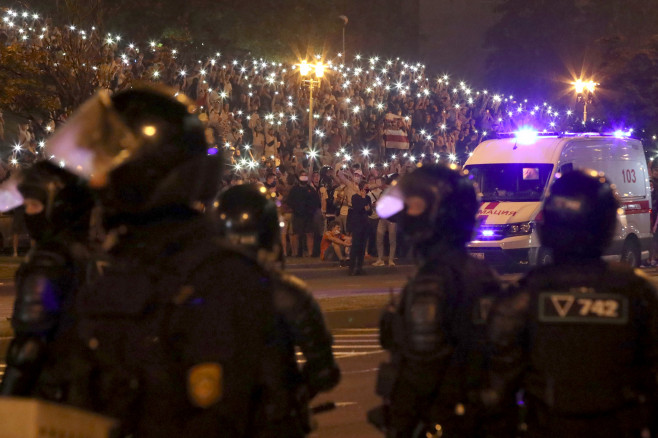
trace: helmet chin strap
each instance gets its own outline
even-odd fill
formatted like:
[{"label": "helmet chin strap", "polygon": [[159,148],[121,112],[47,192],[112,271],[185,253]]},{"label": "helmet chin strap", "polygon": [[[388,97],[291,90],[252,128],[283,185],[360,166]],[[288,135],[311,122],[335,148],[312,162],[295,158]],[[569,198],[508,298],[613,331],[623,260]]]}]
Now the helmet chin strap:
[{"label": "helmet chin strap", "polygon": [[438,218],[442,198],[438,187],[431,187],[432,199],[427,203],[429,210],[420,215],[427,215],[427,222],[428,226],[424,227],[424,230],[413,234],[414,247],[415,245],[420,251],[424,245],[422,244],[432,240],[436,234],[435,225]]},{"label": "helmet chin strap", "polygon": [[256,257],[258,262],[262,265],[268,268],[274,267],[279,262],[283,263],[283,260],[281,258],[281,251],[278,251],[278,248],[275,247],[273,250],[269,250],[262,248],[258,249]]}]

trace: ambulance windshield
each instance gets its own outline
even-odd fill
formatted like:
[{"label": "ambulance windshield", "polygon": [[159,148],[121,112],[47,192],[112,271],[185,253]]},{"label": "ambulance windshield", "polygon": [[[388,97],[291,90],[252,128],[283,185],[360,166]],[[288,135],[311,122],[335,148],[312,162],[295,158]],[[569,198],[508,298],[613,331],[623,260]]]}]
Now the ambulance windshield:
[{"label": "ambulance windshield", "polygon": [[502,164],[480,164],[467,166],[468,176],[473,182],[477,192],[483,202],[492,201],[510,201],[525,202],[540,201],[553,168],[552,164],[525,163],[521,164],[513,163],[506,163]]}]

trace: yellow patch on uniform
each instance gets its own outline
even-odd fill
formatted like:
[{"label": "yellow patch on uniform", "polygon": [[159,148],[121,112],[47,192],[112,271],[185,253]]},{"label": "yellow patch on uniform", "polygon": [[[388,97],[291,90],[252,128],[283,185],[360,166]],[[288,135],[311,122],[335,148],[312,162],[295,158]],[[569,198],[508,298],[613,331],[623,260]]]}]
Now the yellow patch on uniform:
[{"label": "yellow patch on uniform", "polygon": [[187,388],[188,396],[192,404],[201,408],[208,408],[220,400],[223,393],[223,370],[221,364],[217,363],[202,363],[188,369]]}]

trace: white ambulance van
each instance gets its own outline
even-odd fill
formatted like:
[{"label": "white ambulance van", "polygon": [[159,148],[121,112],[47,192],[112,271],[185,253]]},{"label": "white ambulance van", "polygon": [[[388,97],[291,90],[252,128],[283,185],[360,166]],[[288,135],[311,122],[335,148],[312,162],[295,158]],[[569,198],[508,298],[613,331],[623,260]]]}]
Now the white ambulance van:
[{"label": "white ambulance van", "polygon": [[484,260],[498,269],[513,270],[552,262],[552,255],[539,241],[536,225],[543,200],[556,173],[578,168],[595,170],[604,174],[615,187],[622,205],[618,216],[619,220],[613,242],[604,255],[606,259],[620,260],[637,267],[641,260],[648,257],[651,242],[650,217],[651,201],[649,175],[641,141],[628,138],[619,132],[614,135],[584,134],[544,135],[528,130],[521,130],[513,136],[483,142],[477,147],[464,165],[482,201],[478,214],[479,224],[473,240],[468,244],[468,251],[473,257]]}]

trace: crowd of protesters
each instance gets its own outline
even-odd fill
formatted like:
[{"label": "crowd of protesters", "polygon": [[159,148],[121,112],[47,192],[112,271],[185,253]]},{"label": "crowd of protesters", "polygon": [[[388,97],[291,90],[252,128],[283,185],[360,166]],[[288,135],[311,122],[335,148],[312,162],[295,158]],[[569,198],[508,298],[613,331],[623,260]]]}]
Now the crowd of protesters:
[{"label": "crowd of protesters", "polygon": [[[71,25],[57,26],[33,13],[5,10],[0,26],[0,40],[4,45],[19,44],[31,45],[52,53],[62,52],[67,44],[101,45],[92,52],[100,56],[79,68],[92,68],[94,86],[118,91],[138,80],[163,83],[193,99],[204,122],[211,153],[224,153],[231,168],[226,180],[227,185],[251,182],[263,183],[280,202],[284,250],[291,256],[318,256],[324,259],[333,258],[343,264],[350,260],[350,272],[359,274],[364,259],[371,259],[376,265],[393,264],[396,253],[395,224],[378,218],[374,207],[382,189],[397,176],[406,173],[421,162],[462,162],[483,138],[496,132],[508,132],[522,125],[549,126],[559,114],[545,103],[533,107],[526,102],[484,90],[478,91],[445,75],[431,75],[422,64],[375,57],[352,56],[347,61],[340,53],[333,57],[311,55],[308,64],[324,63],[324,75],[311,83],[300,74],[299,63],[287,64],[252,58],[240,59],[228,58],[217,52],[208,56],[194,56],[169,44],[152,41],[142,45],[130,43],[118,35],[99,35],[96,29],[84,30]],[[56,120],[28,120],[19,124],[19,138],[10,140],[13,148],[5,166],[25,166],[37,156],[44,137],[66,118],[65,114]],[[309,128],[310,85],[313,86],[313,125]],[[0,134],[5,135],[4,120],[0,117]]]}]

